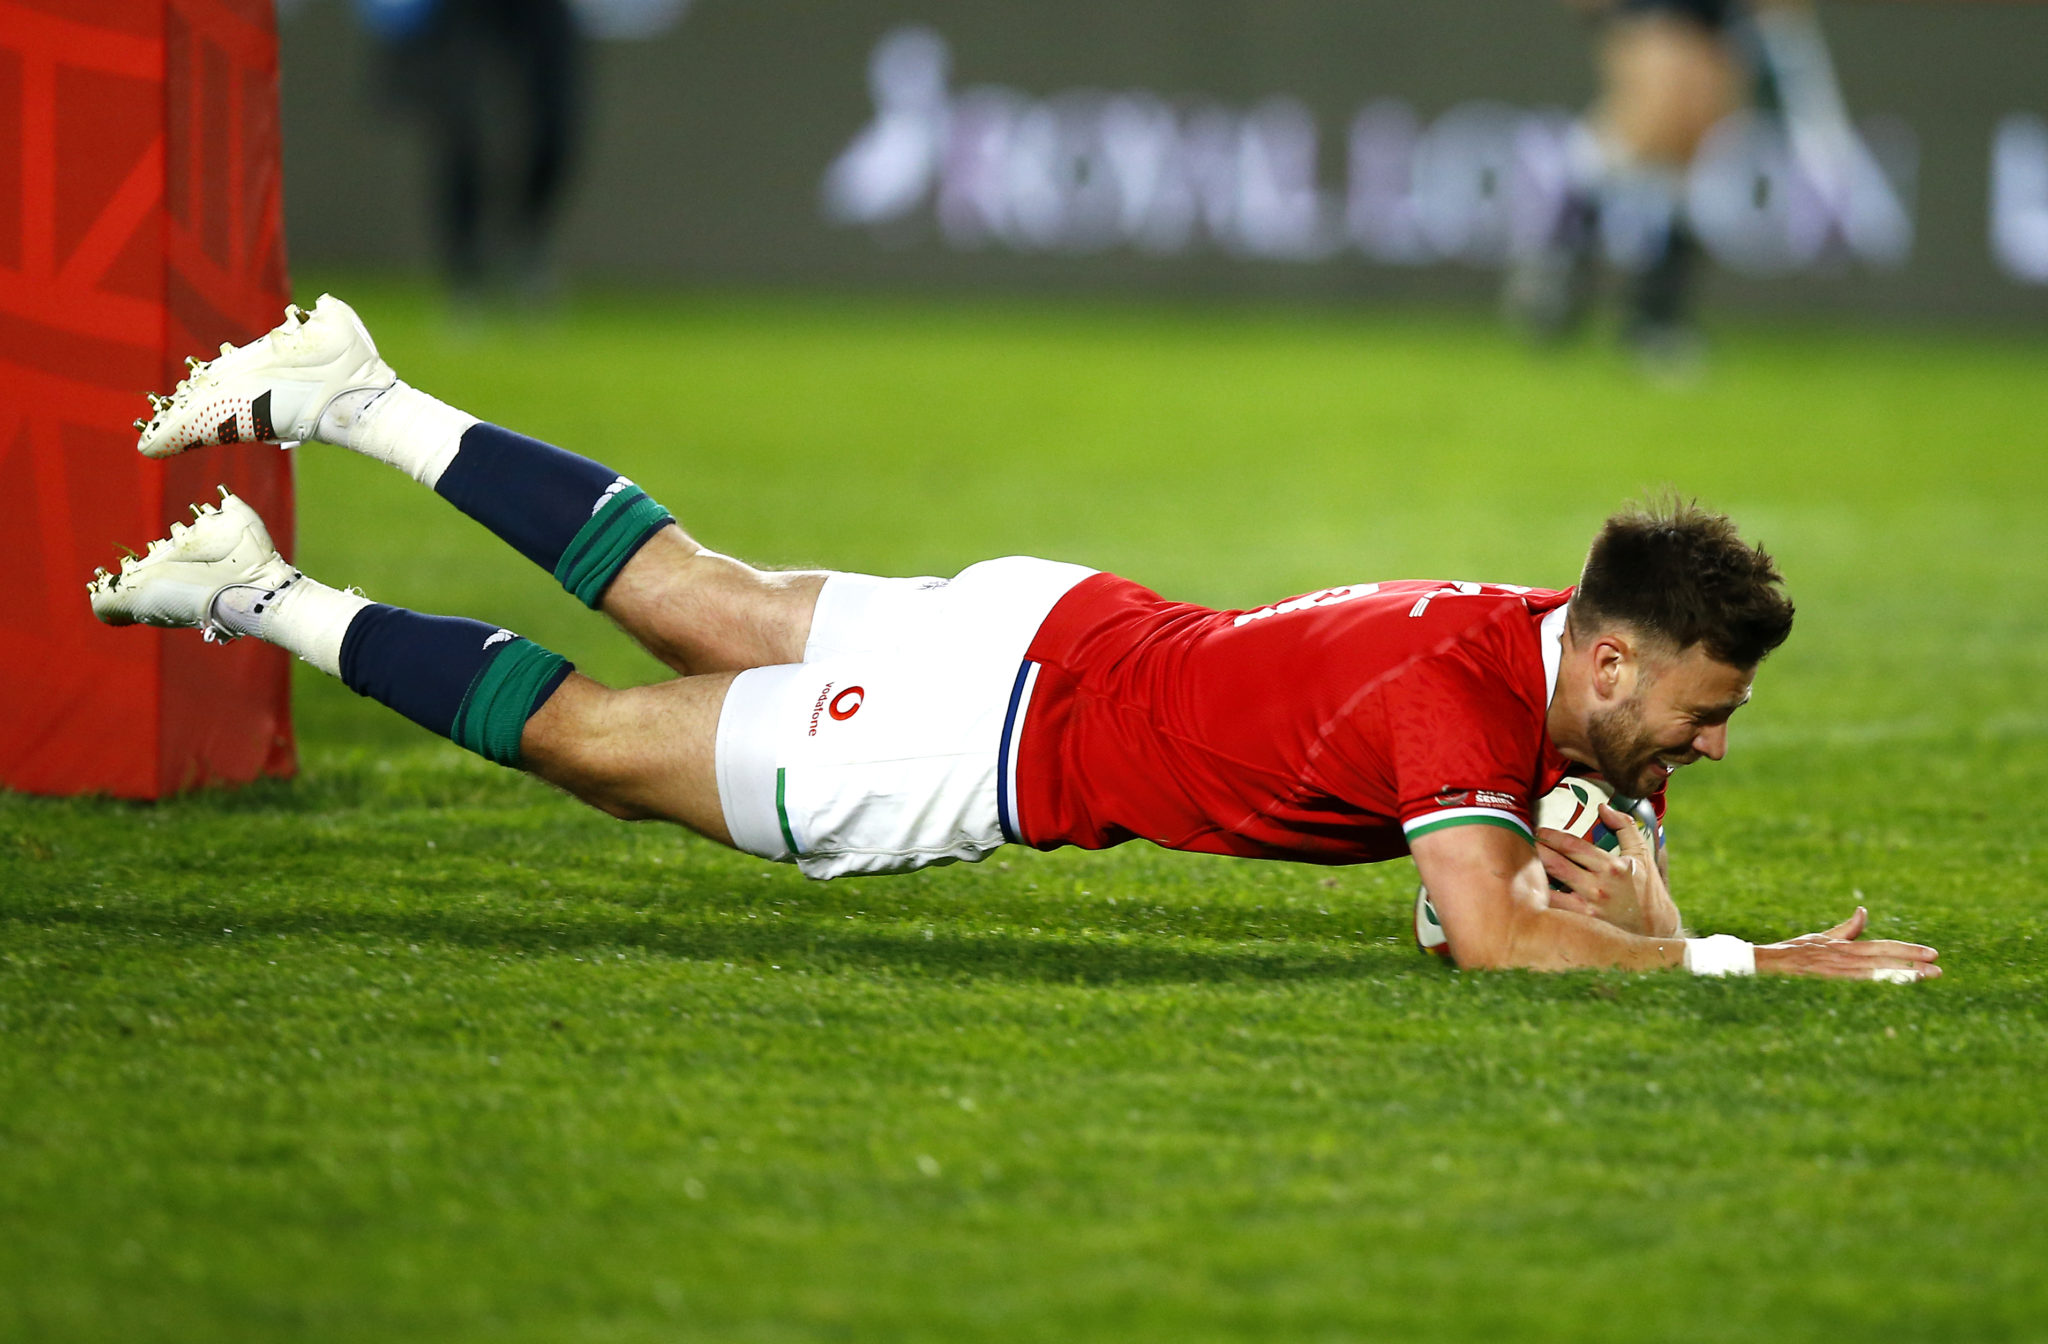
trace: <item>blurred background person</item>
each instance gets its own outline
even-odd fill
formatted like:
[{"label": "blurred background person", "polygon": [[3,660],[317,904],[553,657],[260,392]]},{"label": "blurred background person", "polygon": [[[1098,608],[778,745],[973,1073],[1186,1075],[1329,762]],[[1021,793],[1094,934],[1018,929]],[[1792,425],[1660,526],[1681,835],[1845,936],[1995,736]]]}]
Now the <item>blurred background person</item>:
[{"label": "blurred background person", "polygon": [[1703,255],[1686,211],[1687,172],[1713,128],[1753,100],[1782,115],[1793,161],[1818,191],[1839,192],[1853,174],[1879,171],[1851,125],[1815,14],[1806,0],[1566,0],[1596,18],[1599,92],[1567,137],[1563,191],[1551,226],[1538,245],[1512,259],[1504,299],[1509,316],[1542,340],[1562,339],[1579,329],[1592,305],[1602,254],[1626,277],[1622,339],[1647,365],[1681,373],[1696,365],[1701,349],[1693,318],[1693,296]]},{"label": "blurred background person", "polygon": [[527,303],[546,302],[556,290],[550,248],[581,142],[586,62],[582,37],[568,0],[357,0],[357,12],[379,46],[382,92],[392,105],[420,122],[428,139],[434,237],[440,266],[456,306],[471,307],[501,292]]}]

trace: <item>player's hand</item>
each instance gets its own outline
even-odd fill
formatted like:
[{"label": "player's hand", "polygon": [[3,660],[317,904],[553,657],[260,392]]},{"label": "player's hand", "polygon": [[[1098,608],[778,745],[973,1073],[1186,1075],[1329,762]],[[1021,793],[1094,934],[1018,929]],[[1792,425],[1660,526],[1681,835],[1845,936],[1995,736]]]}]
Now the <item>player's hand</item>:
[{"label": "player's hand", "polygon": [[1860,941],[1867,924],[1867,911],[1859,906],[1849,919],[1829,930],[1755,948],[1757,973],[1856,979],[1901,978],[1909,974],[1915,980],[1937,978],[1942,974],[1935,948],[1891,940]]},{"label": "player's hand", "polygon": [[1618,849],[1607,852],[1585,839],[1545,827],[1536,832],[1538,854],[1547,875],[1569,890],[1552,894],[1552,906],[1592,916],[1627,931],[1650,936],[1670,936],[1678,931],[1678,915],[1660,876],[1650,844],[1632,818],[1603,804],[1600,810],[1602,822],[1618,837]]}]

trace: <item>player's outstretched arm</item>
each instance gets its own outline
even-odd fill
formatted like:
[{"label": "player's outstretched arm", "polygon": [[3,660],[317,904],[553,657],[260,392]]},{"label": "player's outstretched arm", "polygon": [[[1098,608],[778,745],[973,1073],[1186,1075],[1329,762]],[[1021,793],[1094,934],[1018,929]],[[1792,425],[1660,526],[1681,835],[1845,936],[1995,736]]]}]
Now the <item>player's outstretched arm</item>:
[{"label": "player's outstretched arm", "polygon": [[1592,916],[1553,905],[1544,869],[1528,839],[1493,826],[1467,825],[1417,836],[1412,851],[1457,963],[1464,968],[1558,970],[1611,968],[1644,970],[1685,966],[1704,974],[1753,972],[1861,979],[1931,978],[1940,974],[1933,948],[1887,940],[1861,941],[1866,918],[1862,910],[1831,930],[1757,948],[1737,940],[1694,940],[1636,935]]}]

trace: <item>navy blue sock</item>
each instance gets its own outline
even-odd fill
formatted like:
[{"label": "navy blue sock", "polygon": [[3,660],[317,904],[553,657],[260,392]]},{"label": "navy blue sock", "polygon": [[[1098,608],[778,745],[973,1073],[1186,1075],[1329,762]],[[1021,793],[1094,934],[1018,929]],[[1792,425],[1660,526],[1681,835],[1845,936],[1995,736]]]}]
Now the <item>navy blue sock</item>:
[{"label": "navy blue sock", "polygon": [[434,486],[439,494],[547,571],[583,603],[595,609],[613,578],[654,533],[673,521],[671,515],[630,481],[597,462],[489,424],[477,423],[463,433],[459,451]]},{"label": "navy blue sock", "polygon": [[373,603],[355,615],[344,636],[340,653],[340,677],[352,690],[383,703],[418,724],[500,764],[518,767],[520,738],[526,721],[541,707],[574,669],[564,658],[505,630],[466,618],[435,616]]}]

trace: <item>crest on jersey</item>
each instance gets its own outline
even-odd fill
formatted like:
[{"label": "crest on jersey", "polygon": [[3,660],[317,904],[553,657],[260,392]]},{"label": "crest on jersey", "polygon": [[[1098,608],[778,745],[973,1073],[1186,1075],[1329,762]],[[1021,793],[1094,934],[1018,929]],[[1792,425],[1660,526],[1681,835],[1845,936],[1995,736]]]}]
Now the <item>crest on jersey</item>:
[{"label": "crest on jersey", "polygon": [[1521,800],[1513,795],[1493,790],[1468,790],[1440,789],[1435,798],[1435,805],[1440,808],[1473,807],[1518,812],[1523,808]]}]

